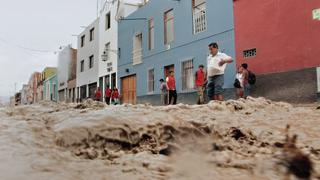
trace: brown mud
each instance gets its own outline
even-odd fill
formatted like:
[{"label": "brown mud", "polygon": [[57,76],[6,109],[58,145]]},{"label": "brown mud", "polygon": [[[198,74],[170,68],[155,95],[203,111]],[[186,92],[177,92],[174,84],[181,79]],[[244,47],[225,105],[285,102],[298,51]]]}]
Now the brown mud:
[{"label": "brown mud", "polygon": [[[100,103],[89,100],[81,104],[56,104],[49,102],[43,102],[36,105],[0,109],[0,172],[4,179],[182,179],[300,179],[320,179],[320,112],[315,105],[297,107],[286,103],[269,101],[263,98],[221,102],[211,102],[203,106],[179,104],[175,106],[155,107],[148,105],[138,105],[106,106]],[[290,124],[290,131],[285,127]]]}]

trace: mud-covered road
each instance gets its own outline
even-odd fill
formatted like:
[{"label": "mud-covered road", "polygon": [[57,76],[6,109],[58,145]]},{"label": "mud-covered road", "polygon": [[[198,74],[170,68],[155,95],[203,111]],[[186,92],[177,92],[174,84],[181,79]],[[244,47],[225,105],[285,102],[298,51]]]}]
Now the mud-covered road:
[{"label": "mud-covered road", "polygon": [[[302,107],[294,107],[290,104],[274,102],[262,98],[256,99],[250,98],[246,100],[219,102],[211,102],[204,106],[190,105],[183,105],[160,107],[155,107],[147,105],[127,105],[106,107],[102,104],[89,101],[79,105],[56,104],[48,102],[43,102],[36,105],[0,109],[0,179],[7,180],[77,180],[144,179],[148,180],[157,179],[201,180],[216,179],[237,179],[241,180],[256,179],[294,179],[299,177],[309,177],[309,179],[320,179],[320,112],[316,104]],[[289,134],[286,141],[286,125],[290,125]]]}]

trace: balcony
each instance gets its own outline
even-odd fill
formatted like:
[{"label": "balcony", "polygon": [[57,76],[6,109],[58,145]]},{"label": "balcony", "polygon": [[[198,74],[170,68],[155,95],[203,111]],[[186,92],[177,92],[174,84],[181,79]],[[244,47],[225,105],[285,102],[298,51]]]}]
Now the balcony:
[{"label": "balcony", "polygon": [[199,11],[194,11],[193,16],[193,20],[194,34],[196,34],[202,32],[206,30],[206,11],[207,10],[203,9]]}]

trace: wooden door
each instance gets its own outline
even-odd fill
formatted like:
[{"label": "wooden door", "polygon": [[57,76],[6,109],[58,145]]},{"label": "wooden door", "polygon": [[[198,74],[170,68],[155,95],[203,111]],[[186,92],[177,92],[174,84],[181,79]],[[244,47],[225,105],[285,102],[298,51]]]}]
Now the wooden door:
[{"label": "wooden door", "polygon": [[136,104],[136,75],[131,76],[125,77],[121,79],[121,87],[122,103],[135,104]]}]

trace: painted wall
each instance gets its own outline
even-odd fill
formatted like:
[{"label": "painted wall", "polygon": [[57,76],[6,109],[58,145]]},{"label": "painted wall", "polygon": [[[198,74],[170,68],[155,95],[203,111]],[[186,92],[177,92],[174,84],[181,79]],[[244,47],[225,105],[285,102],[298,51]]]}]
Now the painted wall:
[{"label": "painted wall", "polygon": [[[99,19],[96,19],[93,23],[88,26],[78,37],[78,42],[77,63],[77,87],[97,82],[98,80],[98,74],[99,70],[98,66],[99,56]],[[94,64],[93,68],[89,69],[89,57],[94,54]],[[90,31],[93,27],[95,29],[93,41],[90,41]],[[85,36],[85,43],[84,47],[81,47],[81,38],[84,34]],[[80,72],[81,60],[84,60],[84,72]]]},{"label": "painted wall", "polygon": [[[147,18],[147,20],[125,20],[120,22],[119,27],[119,39],[120,57],[118,65],[118,72],[119,76],[118,80],[120,85],[120,78],[123,77],[133,74],[137,74],[137,97],[147,95],[147,81],[148,69],[154,68],[155,72],[155,90],[154,94],[160,94],[160,88],[159,79],[164,77],[164,66],[174,64],[177,83],[177,89],[179,93],[183,93],[181,86],[181,62],[188,60],[193,59],[194,64],[194,73],[200,64],[206,64],[206,60],[208,55],[208,45],[212,42],[218,42],[221,50],[233,57],[235,56],[233,22],[233,4],[232,0],[206,0],[207,26],[207,30],[197,34],[193,34],[192,1],[151,0],[146,5],[130,15],[126,18],[132,19],[137,18]],[[164,44],[164,13],[173,8],[174,12],[174,34],[175,40],[170,45],[170,50]],[[143,64],[132,65],[133,37],[142,32],[143,46]],[[150,18],[154,18],[155,30],[155,47],[152,51],[148,49],[148,21]],[[232,64],[227,67],[225,78],[225,88],[232,88],[235,74],[235,65]],[[125,72],[127,68],[130,72]]]},{"label": "painted wall", "polygon": [[57,75],[53,75],[55,76],[52,76],[45,81],[44,80],[43,88],[44,96],[44,100],[48,100],[49,101],[51,100],[57,102],[58,98],[58,80]]},{"label": "painted wall", "polygon": [[[320,8],[320,0],[298,0],[294,1],[290,0],[234,0],[235,27],[235,36],[237,60],[238,64],[245,62],[249,64],[249,68],[259,74],[263,74],[297,70],[312,67],[320,66],[320,40],[319,36],[320,28],[320,20],[313,20],[312,10]],[[257,56],[245,59],[243,56],[243,50],[257,48]]]}]

